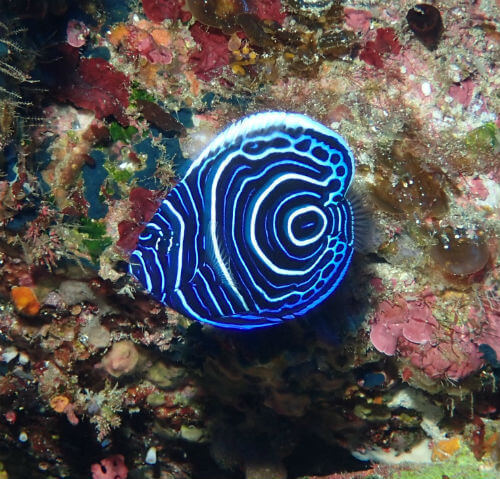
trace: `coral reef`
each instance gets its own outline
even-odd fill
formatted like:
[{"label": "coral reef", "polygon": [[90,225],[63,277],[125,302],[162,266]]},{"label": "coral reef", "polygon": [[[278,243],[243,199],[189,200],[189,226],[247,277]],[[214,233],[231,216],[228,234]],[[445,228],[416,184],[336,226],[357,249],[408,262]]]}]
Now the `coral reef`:
[{"label": "coral reef", "polygon": [[[500,378],[499,221],[500,188],[497,50],[500,18],[497,2],[461,0],[453,3],[300,1],[145,0],[141,2],[46,0],[37,2],[0,0],[0,434],[0,478],[160,477],[181,479],[296,478],[496,478],[500,467],[500,404],[497,387]],[[268,330],[241,333],[202,326],[155,302],[128,274],[128,259],[145,224],[200,151],[227,123],[264,109],[302,112],[339,132],[352,148],[357,162],[354,188],[366,218],[358,254],[341,288],[315,315]]]}]

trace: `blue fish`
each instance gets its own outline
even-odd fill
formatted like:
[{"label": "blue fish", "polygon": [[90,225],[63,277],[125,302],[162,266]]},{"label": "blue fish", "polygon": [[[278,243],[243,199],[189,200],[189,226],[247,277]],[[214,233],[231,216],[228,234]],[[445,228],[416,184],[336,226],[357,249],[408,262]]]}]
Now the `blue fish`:
[{"label": "blue fish", "polygon": [[188,317],[220,327],[240,329],[249,329],[273,325],[303,316],[325,301],[339,285],[350,264],[354,247],[354,209],[346,196],[355,170],[353,154],[343,138],[325,126],[300,113],[264,112],[245,117],[233,124],[215,138],[192,164],[185,176],[169,193],[140,236],[137,246],[130,259],[130,271],[153,297]]}]

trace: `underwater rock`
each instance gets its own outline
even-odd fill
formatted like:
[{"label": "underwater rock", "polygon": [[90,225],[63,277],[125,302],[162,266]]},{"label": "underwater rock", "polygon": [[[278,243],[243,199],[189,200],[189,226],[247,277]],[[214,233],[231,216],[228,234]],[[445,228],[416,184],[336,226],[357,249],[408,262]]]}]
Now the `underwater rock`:
[{"label": "underwater rock", "polygon": [[318,16],[326,12],[335,5],[339,2],[335,0],[288,0],[291,6],[297,9],[301,12],[313,16]]},{"label": "underwater rock", "polygon": [[447,194],[444,188],[447,183],[447,179],[443,172],[437,167],[428,165],[414,154],[416,147],[413,140],[405,139],[394,142],[390,153],[383,157],[381,163],[377,177],[377,183],[371,188],[374,198],[382,209],[390,213],[409,216],[415,216],[422,219],[429,218],[442,218],[449,209],[449,202]]},{"label": "underwater rock", "polygon": [[82,328],[80,332],[80,336],[81,340],[96,348],[104,348],[108,346],[111,340],[111,334],[109,330],[100,324],[99,318],[95,316],[91,316],[86,324]]},{"label": "underwater rock", "polygon": [[[498,299],[498,101],[495,65],[499,32],[494,1],[434,3],[446,21],[446,41],[438,40],[439,56],[427,51],[407,25],[409,2],[305,2],[290,0],[145,0],[137,2],[54,0],[0,0],[0,401],[0,477],[66,477],[88,479],[91,463],[97,475],[115,474],[109,454],[123,454],[129,477],[195,478],[328,477],[332,479],[372,476],[453,476],[497,478],[500,407],[496,391],[500,375],[500,307]],[[379,237],[356,255],[341,287],[312,317],[245,334],[202,326],[141,292],[126,272],[130,252],[159,206],[212,137],[234,119],[265,110],[293,111],[313,117],[345,137],[357,154],[356,192],[373,189],[367,207]],[[21,313],[10,291],[13,287],[31,287],[42,305],[36,317]],[[108,374],[101,363],[123,340],[135,345],[140,359],[130,373],[123,372],[135,354],[116,359]],[[350,455],[387,462],[429,460],[442,454],[446,462],[423,467],[361,464]],[[65,91],[88,97],[77,107],[62,103]],[[231,273],[235,263],[223,253],[222,264]],[[91,73],[83,79],[79,64],[90,62]],[[180,260],[185,274],[195,252]],[[198,290],[206,305],[208,289],[202,283]],[[198,6],[198,19],[189,12],[187,3]],[[205,241],[196,251],[212,255]],[[168,111],[187,128],[171,122]]]},{"label": "underwater rock", "polygon": [[457,436],[441,440],[434,443],[432,450],[432,461],[444,461],[450,459],[453,455],[457,453],[461,446],[460,438]]},{"label": "underwater rock", "polygon": [[167,366],[163,361],[158,361],[149,368],[146,377],[152,382],[160,388],[165,389],[170,389],[179,386],[184,375],[184,371],[180,368],[172,366]]},{"label": "underwater rock", "polygon": [[114,377],[119,377],[133,372],[139,361],[139,351],[133,342],[124,340],[113,344],[110,350],[103,358],[100,365],[105,369],[107,373]]},{"label": "underwater rock", "polygon": [[245,468],[245,479],[260,479],[264,478],[269,479],[287,479],[287,472],[283,464],[277,461],[273,462],[271,460],[267,462],[261,458],[259,460],[251,461],[247,461]]}]

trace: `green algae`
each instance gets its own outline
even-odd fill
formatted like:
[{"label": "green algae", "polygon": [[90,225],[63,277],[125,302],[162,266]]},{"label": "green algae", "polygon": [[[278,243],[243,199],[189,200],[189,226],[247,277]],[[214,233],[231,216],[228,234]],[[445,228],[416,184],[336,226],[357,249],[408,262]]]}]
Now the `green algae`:
[{"label": "green algae", "polygon": [[145,90],[140,88],[138,83],[137,82],[133,82],[132,89],[130,96],[130,102],[133,102],[137,100],[143,100],[148,101],[155,102],[155,100],[154,96]]},{"label": "green algae", "polygon": [[442,479],[446,477],[457,479],[498,479],[498,472],[494,470],[480,470],[479,468],[482,462],[476,460],[472,452],[466,448],[462,448],[454,457],[447,461],[443,462],[439,462],[427,465],[420,465],[415,467],[410,470],[399,471],[394,473],[390,479]]},{"label": "green algae", "polygon": [[153,407],[158,407],[164,404],[165,404],[165,394],[161,392],[157,391],[155,391],[147,396],[146,400],[147,404]]},{"label": "green algae", "polygon": [[138,129],[131,125],[125,128],[116,122],[112,122],[109,128],[110,135],[113,141],[122,141],[126,143],[130,143],[133,137],[138,131]]},{"label": "green algae", "polygon": [[498,129],[493,122],[489,122],[469,132],[465,138],[465,143],[469,151],[474,152],[488,152],[495,148],[498,144]]},{"label": "green algae", "polygon": [[104,166],[107,171],[112,179],[118,183],[128,183],[133,176],[134,172],[129,169],[125,168],[119,168],[114,165],[107,162]]},{"label": "green algae", "polygon": [[106,227],[103,223],[85,218],[81,218],[81,226],[79,229],[80,233],[87,237],[82,239],[82,243],[91,257],[93,261],[97,261],[102,253],[108,246],[112,244],[112,241],[110,237],[106,235]]}]

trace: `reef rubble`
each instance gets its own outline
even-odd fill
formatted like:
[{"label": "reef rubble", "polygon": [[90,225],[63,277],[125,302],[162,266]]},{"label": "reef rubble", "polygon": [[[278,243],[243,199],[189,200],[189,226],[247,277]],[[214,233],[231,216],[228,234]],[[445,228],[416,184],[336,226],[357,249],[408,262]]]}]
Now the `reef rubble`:
[{"label": "reef rubble", "polygon": [[[412,2],[266,0],[262,1],[182,0],[100,1],[43,0],[39,2],[0,0],[0,438],[0,478],[82,478],[255,479],[496,478],[500,469],[500,297],[499,293],[500,165],[498,42],[500,35],[498,2],[492,0],[447,2],[431,5]],[[354,262],[343,284],[322,310],[307,318],[260,331],[224,331],[195,323],[156,302],[127,274],[127,259],[147,221],[199,152],[225,126],[243,116],[268,109],[304,113],[339,132],[348,142],[356,156],[355,190],[367,220]]]}]

